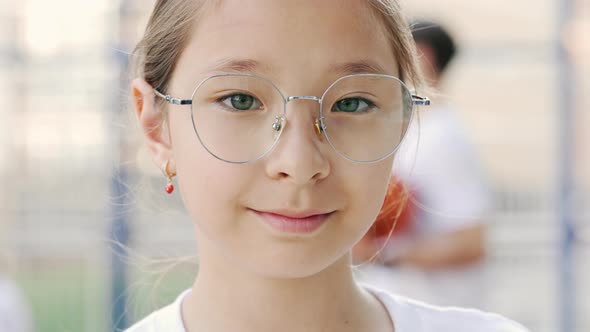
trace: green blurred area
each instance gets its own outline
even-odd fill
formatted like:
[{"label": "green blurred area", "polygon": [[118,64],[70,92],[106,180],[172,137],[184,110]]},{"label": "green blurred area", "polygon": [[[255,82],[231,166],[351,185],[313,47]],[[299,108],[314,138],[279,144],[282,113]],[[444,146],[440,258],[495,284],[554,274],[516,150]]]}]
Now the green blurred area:
[{"label": "green blurred area", "polygon": [[[17,280],[32,308],[34,320],[38,332],[101,332],[112,331],[109,303],[110,297],[110,286],[103,270],[97,268],[89,269],[74,265],[64,267],[54,268],[50,267],[28,272],[22,272],[16,275]],[[185,268],[174,268],[164,273],[162,268],[143,276],[142,271],[137,270],[131,273],[127,296],[128,325],[141,319],[154,310],[170,303],[184,290],[190,287],[195,276],[194,269]]]}]

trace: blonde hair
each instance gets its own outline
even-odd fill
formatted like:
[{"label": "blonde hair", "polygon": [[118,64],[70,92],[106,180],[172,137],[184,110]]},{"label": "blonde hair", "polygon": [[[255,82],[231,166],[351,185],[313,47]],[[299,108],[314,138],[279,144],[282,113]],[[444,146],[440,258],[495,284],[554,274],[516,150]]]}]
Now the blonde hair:
[{"label": "blonde hair", "polygon": [[[178,61],[190,38],[191,29],[206,5],[219,1],[157,0],[149,20],[144,34],[133,53],[134,57],[132,64],[134,77],[141,77],[153,87],[166,92]],[[417,62],[415,46],[408,23],[403,16],[398,0],[369,0],[369,4],[373,7],[384,25],[385,30],[392,45],[399,67],[401,79],[415,89],[423,85]]]}]

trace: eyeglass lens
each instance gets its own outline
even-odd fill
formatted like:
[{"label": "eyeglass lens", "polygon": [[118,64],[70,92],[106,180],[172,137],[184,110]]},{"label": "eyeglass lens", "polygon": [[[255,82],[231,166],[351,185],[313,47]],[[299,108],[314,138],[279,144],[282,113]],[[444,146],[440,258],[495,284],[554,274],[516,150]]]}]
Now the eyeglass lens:
[{"label": "eyeglass lens", "polygon": [[[192,116],[194,128],[201,143],[210,153],[220,159],[231,162],[246,162],[257,159],[271,150],[279,138],[285,125],[285,101],[283,95],[272,82],[262,77],[246,75],[223,75],[212,77],[206,80],[195,90],[192,100]],[[326,138],[336,151],[346,158],[361,162],[378,160],[391,154],[400,143],[408,127],[412,109],[412,97],[407,88],[398,80],[392,77],[375,75],[355,75],[342,78],[332,85],[322,98],[321,111]]]}]

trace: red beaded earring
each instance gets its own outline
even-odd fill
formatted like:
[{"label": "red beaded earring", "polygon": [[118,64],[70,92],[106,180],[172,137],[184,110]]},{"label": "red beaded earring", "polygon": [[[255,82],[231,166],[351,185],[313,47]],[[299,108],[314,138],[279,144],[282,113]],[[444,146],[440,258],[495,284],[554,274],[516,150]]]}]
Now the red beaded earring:
[{"label": "red beaded earring", "polygon": [[174,190],[174,185],[172,184],[172,180],[176,175],[176,173],[175,172],[171,172],[168,168],[169,164],[169,160],[167,160],[164,165],[163,170],[165,176],[167,177],[168,181],[165,187],[165,191],[169,194],[171,194]]}]

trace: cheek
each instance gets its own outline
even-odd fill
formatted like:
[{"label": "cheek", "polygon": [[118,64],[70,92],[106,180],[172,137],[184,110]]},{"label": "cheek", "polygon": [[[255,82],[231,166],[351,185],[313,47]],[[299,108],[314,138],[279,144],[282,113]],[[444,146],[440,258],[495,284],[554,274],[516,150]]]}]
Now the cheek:
[{"label": "cheek", "polygon": [[388,159],[384,161],[373,165],[359,165],[349,169],[349,175],[343,178],[347,180],[347,187],[349,206],[351,217],[351,222],[355,222],[358,227],[362,229],[359,235],[359,239],[371,225],[376,218],[383,204],[387,188],[391,175],[391,168],[392,162]]},{"label": "cheek", "polygon": [[229,226],[238,210],[238,204],[242,188],[247,188],[249,180],[255,177],[250,174],[250,168],[226,163],[217,159],[208,153],[201,145],[193,129],[189,115],[186,120],[180,115],[171,117],[171,131],[174,159],[176,163],[179,187],[185,206],[194,221],[203,229],[208,229],[212,227],[225,229]]}]

